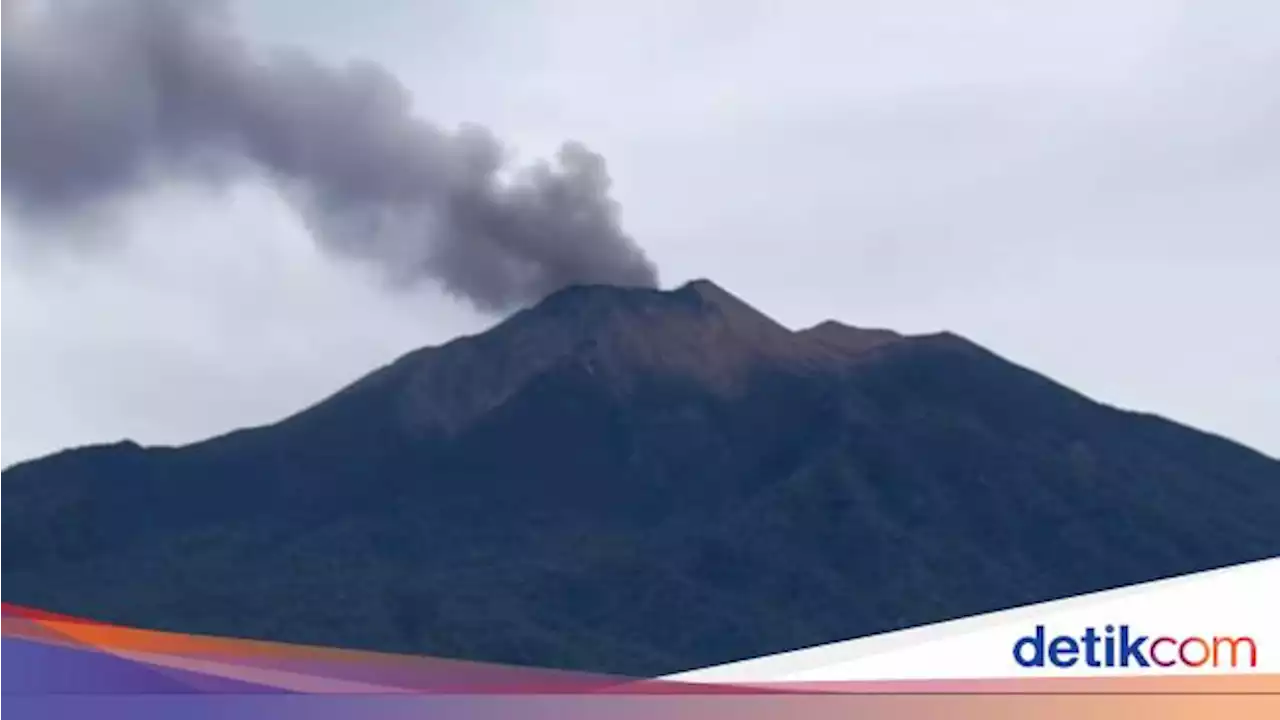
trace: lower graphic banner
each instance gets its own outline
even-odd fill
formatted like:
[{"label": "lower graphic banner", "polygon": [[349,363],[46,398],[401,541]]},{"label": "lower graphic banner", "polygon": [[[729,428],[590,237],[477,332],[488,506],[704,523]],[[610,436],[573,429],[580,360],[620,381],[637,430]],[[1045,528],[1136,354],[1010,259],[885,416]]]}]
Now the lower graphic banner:
[{"label": "lower graphic banner", "polygon": [[1276,717],[1280,704],[1277,622],[1267,608],[1280,582],[1280,560],[1267,561],[692,671],[662,678],[646,679],[143,630],[5,604],[3,621],[3,693],[11,718],[159,718],[250,717],[295,718],[502,717],[778,717],[947,717],[1127,717],[1156,711],[1163,717]]}]

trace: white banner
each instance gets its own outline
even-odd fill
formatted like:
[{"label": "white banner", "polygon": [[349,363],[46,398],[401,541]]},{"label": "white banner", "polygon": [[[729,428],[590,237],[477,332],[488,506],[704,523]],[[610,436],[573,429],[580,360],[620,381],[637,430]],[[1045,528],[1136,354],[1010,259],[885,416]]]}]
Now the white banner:
[{"label": "white banner", "polygon": [[1261,673],[1280,673],[1280,562],[1278,558],[822,646],[678,674],[668,679],[690,682],[725,683],[963,679]]}]

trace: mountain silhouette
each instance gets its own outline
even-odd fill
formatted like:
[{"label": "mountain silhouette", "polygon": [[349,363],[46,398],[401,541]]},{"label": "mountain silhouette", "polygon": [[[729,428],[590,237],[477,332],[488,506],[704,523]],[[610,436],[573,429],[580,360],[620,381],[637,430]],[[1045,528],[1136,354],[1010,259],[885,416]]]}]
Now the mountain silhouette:
[{"label": "mountain silhouette", "polygon": [[288,419],[181,447],[142,447],[130,442],[68,450],[3,472],[3,599],[8,602],[148,628],[651,676],[1280,555],[1280,462],[1226,440],[1153,416],[1107,407],[950,333],[910,336],[834,323],[792,332],[707,280],[667,291],[591,286],[564,289],[481,334],[413,352]]}]

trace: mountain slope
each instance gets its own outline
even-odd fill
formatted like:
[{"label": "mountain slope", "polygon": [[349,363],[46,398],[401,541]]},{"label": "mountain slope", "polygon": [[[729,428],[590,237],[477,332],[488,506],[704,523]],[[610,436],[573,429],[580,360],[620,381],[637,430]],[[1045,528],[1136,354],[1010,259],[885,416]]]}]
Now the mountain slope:
[{"label": "mountain slope", "polygon": [[412,353],[290,419],[180,448],[144,448],[127,444],[73,450],[6,470],[3,479],[4,600],[147,627],[649,675],[696,667],[1280,554],[1280,461],[1164,420],[1102,406],[954,335],[908,336],[829,323],[792,333],[706,280],[667,292],[599,287],[570,288],[480,335]]}]

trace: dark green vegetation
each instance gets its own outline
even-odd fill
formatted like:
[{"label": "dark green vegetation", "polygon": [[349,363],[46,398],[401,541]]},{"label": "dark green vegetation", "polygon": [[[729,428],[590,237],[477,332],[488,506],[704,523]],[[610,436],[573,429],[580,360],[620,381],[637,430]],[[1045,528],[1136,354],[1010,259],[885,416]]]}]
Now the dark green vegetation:
[{"label": "dark green vegetation", "polygon": [[180,448],[142,448],[130,443],[73,450],[11,468],[3,475],[3,600],[144,627],[650,675],[667,673],[1280,554],[1280,461],[1156,417],[1107,408],[949,333],[915,338],[828,324],[791,333],[704,280],[671,292],[591,287],[565,290],[481,335],[413,353],[291,419]]}]

